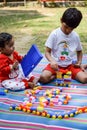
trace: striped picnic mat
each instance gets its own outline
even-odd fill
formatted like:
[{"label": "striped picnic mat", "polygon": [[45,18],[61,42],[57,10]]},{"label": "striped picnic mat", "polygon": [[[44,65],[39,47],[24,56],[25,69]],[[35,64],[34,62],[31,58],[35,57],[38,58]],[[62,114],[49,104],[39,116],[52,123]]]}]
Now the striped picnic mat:
[{"label": "striped picnic mat", "polygon": [[[26,98],[25,91],[20,91],[16,92],[10,91],[4,95],[0,95],[0,130],[38,130],[77,130],[75,129],[83,130],[87,130],[87,113],[83,113],[76,115],[73,117],[66,118],[60,119],[56,118],[56,119],[39,116],[35,114],[29,114],[25,112],[21,111],[14,110],[10,111],[8,107],[12,104],[18,104],[23,103],[24,99]],[[81,107],[86,106],[87,106],[87,84],[82,84],[74,80],[72,80],[72,85],[75,86],[70,88],[66,87],[63,87],[62,90],[61,94],[70,94],[71,98],[71,99],[68,104],[64,105],[65,104],[60,105],[56,105],[52,107],[48,106],[46,106],[46,109],[49,111],[60,112],[64,112],[68,110],[72,110],[72,109]],[[43,58],[36,68],[33,70],[33,74],[38,77],[39,77],[40,74],[42,70],[46,65],[47,64],[47,60],[44,58]],[[45,85],[42,85],[43,90],[40,91],[42,91],[48,89],[57,88],[55,85],[55,81]],[[87,59],[87,55],[84,55],[83,59],[83,63],[86,63]],[[1,86],[0,88],[0,92],[4,90]],[[37,100],[36,105],[38,105],[38,101]],[[37,96],[38,98],[38,95]]]}]

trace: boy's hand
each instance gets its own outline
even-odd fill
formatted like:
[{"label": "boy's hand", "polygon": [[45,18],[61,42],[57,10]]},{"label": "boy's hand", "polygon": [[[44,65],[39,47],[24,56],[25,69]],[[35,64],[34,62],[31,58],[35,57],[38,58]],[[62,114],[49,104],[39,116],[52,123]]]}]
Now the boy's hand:
[{"label": "boy's hand", "polygon": [[81,69],[84,71],[86,71],[87,67],[87,64],[83,64],[85,65],[81,65]]},{"label": "boy's hand", "polygon": [[81,65],[79,63],[75,63],[77,64],[74,64],[74,66],[79,68]]},{"label": "boy's hand", "polygon": [[57,72],[58,68],[58,63],[56,61],[52,61],[50,64],[52,69],[56,70]]},{"label": "boy's hand", "polygon": [[75,62],[74,65],[76,67],[80,68],[81,66],[81,61],[77,61],[79,62]]}]

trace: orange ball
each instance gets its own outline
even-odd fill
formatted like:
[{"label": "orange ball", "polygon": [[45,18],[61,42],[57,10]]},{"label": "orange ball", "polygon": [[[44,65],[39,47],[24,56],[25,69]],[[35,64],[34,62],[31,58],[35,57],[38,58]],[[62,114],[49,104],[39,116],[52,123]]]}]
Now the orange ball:
[{"label": "orange ball", "polygon": [[64,100],[63,104],[64,102],[64,104],[68,104],[68,100]]}]

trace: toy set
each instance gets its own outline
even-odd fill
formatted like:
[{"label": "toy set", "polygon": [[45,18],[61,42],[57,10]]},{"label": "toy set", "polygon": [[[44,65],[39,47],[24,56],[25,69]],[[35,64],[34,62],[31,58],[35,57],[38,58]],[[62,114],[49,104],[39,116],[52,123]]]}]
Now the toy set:
[{"label": "toy set", "polygon": [[32,114],[36,115],[50,118],[55,119],[60,119],[72,117],[78,114],[85,112],[87,112],[87,106],[82,107],[73,109],[71,110],[63,111],[59,110],[61,111],[55,111],[57,110],[53,111],[48,109],[51,108],[54,106],[59,105],[61,109],[61,105],[68,104],[69,100],[71,100],[71,96],[67,94],[62,94],[62,89],[58,88],[54,89],[54,88],[46,90],[46,91],[41,89],[40,85],[39,87],[38,87],[33,90],[25,91],[25,96],[27,97],[25,97],[23,102],[19,104],[14,104],[10,105],[9,109],[12,110],[22,111],[27,113],[28,114]]},{"label": "toy set", "polygon": [[[18,106],[14,104],[15,105],[11,105],[10,108],[10,110],[18,110],[19,111],[20,110],[29,114],[33,114],[36,115],[50,118],[54,119],[58,118],[59,119],[67,118],[75,116],[75,115],[80,113],[78,109],[74,109],[69,111],[60,112],[52,111],[47,110],[40,106],[37,107],[33,106],[29,107],[31,106],[21,104]],[[85,107],[85,112],[87,112],[87,107]],[[80,112],[81,110],[82,109],[84,108],[80,108]]]},{"label": "toy set", "polygon": [[72,79],[71,80],[71,75],[72,75],[71,71],[65,70],[60,69],[60,71],[59,69],[56,73],[56,86],[69,87],[70,87]]},{"label": "toy set", "polygon": [[[28,114],[34,114],[40,116],[56,119],[61,119],[65,118],[72,117],[78,114],[87,112],[87,106],[82,107],[73,109],[72,110],[62,111],[61,109],[61,105],[67,105],[71,99],[71,96],[68,94],[63,94],[63,87],[70,87],[71,85],[72,78],[71,80],[72,73],[66,69],[65,70],[59,69],[56,73],[56,83],[57,88],[47,89],[48,90],[43,90],[41,86],[38,86],[36,87],[32,90],[26,90],[25,92],[25,96],[24,100],[21,103],[17,104],[11,104],[9,108],[9,110],[14,110],[26,112]],[[25,76],[26,78],[40,61],[43,57],[41,53],[39,51],[36,45],[32,45],[31,49],[28,52],[24,57],[21,63],[21,65]],[[0,93],[1,96],[5,96],[8,91],[6,90],[1,92]],[[52,107],[60,106],[60,110],[56,110],[54,111],[53,112]],[[66,46],[64,50],[62,53],[68,55],[68,53],[66,51]],[[29,58],[30,60],[30,61],[28,60]],[[75,63],[74,61],[73,65]],[[62,87],[60,87],[58,86],[62,86]]]}]

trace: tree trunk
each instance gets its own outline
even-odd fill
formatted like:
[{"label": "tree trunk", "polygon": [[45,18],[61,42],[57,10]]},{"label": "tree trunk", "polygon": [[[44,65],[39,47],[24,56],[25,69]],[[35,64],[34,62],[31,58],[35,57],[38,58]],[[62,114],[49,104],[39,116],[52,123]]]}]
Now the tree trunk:
[{"label": "tree trunk", "polygon": [[3,0],[3,5],[6,6],[7,4],[7,0]]}]

